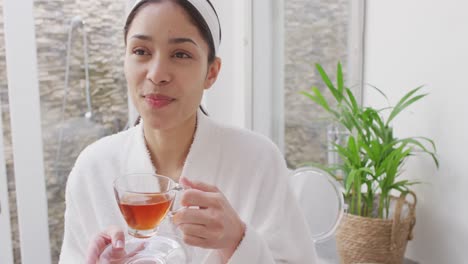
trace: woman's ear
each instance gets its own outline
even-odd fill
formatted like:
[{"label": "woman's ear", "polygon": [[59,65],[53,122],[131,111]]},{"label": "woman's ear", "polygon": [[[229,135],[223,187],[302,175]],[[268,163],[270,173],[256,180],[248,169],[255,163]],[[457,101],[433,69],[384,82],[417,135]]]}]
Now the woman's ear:
[{"label": "woman's ear", "polygon": [[205,89],[209,89],[215,82],[216,81],[221,68],[221,59],[218,57],[216,57],[213,62],[209,65],[207,75],[205,81]]}]

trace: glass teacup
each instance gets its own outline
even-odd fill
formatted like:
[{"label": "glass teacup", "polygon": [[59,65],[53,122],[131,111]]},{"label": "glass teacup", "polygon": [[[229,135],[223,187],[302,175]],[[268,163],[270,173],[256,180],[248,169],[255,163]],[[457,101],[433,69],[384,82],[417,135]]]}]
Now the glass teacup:
[{"label": "glass teacup", "polygon": [[158,228],[165,218],[170,213],[177,192],[184,189],[170,178],[162,175],[139,173],[141,174],[128,174],[118,177],[114,182],[114,193],[121,212],[128,226],[128,233],[132,238],[126,239],[125,248],[125,252],[121,254],[113,254],[111,245],[107,247],[101,255],[99,263],[145,263],[149,264],[180,263],[190,263],[190,255],[178,236],[174,226],[170,223],[172,229],[163,233],[158,232]]}]

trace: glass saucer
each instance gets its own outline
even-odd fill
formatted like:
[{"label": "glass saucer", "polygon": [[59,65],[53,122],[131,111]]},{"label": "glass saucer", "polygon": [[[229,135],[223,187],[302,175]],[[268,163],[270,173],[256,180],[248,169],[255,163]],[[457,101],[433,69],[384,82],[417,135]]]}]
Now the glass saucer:
[{"label": "glass saucer", "polygon": [[[112,257],[108,257],[100,260],[99,263],[132,264],[183,264],[191,263],[192,249],[182,243],[178,237],[168,234],[159,234],[150,238],[143,239],[137,238],[128,238],[125,243],[125,255],[118,258]],[[108,246],[101,255],[101,259],[103,256],[111,256],[112,246]]]}]

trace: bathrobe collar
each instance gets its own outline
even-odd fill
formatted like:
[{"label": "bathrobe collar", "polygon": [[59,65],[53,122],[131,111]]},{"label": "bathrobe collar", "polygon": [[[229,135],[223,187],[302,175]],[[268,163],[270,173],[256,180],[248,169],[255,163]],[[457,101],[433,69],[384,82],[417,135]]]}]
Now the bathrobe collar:
[{"label": "bathrobe collar", "polygon": [[[181,177],[185,177],[189,179],[194,179],[202,181],[214,176],[217,168],[217,160],[219,160],[221,155],[219,129],[217,124],[199,110],[197,112],[197,126],[192,144],[183,167]],[[158,173],[152,164],[150,154],[145,142],[142,121],[137,126],[133,128],[133,139],[124,149],[124,158],[127,162],[123,173]]]}]

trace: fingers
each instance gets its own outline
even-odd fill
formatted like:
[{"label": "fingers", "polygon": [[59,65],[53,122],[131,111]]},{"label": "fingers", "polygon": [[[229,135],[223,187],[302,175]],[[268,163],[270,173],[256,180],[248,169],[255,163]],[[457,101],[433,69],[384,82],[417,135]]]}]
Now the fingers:
[{"label": "fingers", "polygon": [[221,248],[218,242],[221,237],[216,235],[221,234],[217,232],[213,232],[213,230],[209,230],[206,226],[193,224],[184,224],[179,227],[183,232],[183,239],[184,243],[193,246],[204,248]]},{"label": "fingers", "polygon": [[223,249],[225,256],[231,256],[245,233],[245,226],[235,210],[219,189],[215,186],[200,182],[193,181],[181,177],[180,182],[186,189],[182,194],[181,201],[181,205],[185,207],[198,207],[201,209],[184,208],[174,214],[173,222],[178,226],[184,235],[183,239],[185,243],[190,245],[204,248]]},{"label": "fingers", "polygon": [[111,242],[111,238],[107,235],[101,233],[94,238],[90,244],[88,248],[87,258],[86,263],[89,264],[94,264],[98,262],[99,257],[104,250]]},{"label": "fingers", "polygon": [[222,195],[219,193],[211,192],[207,192],[195,189],[187,189],[189,190],[185,190],[182,194],[182,197],[180,202],[182,206],[186,207],[193,206],[197,206],[203,208],[208,208],[213,207],[218,208],[220,205],[220,199]]},{"label": "fingers", "polygon": [[125,254],[124,247],[124,241],[125,239],[123,231],[120,227],[114,226],[109,227],[109,228],[95,236],[91,242],[88,248],[87,259],[86,263],[93,264],[97,263],[102,253],[106,247],[110,244],[112,244],[112,251],[111,253],[112,257],[120,257],[120,255]]},{"label": "fingers", "polygon": [[210,248],[210,246],[208,243],[207,239],[201,238],[197,236],[184,235],[183,240],[185,244],[198,247],[205,248]]},{"label": "fingers", "polygon": [[206,226],[197,224],[183,224],[179,226],[179,227],[184,234],[184,235],[189,236],[193,236],[201,238],[206,238],[201,235],[205,233],[206,233]]},{"label": "fingers", "polygon": [[216,186],[207,184],[199,181],[190,180],[184,177],[181,177],[179,181],[185,188],[194,189],[195,189],[206,192],[219,192],[219,190]]},{"label": "fingers", "polygon": [[125,236],[123,231],[120,227],[116,226],[110,226],[105,232],[109,237],[110,235],[112,245],[114,249],[122,249],[124,246]]},{"label": "fingers", "polygon": [[190,224],[207,225],[212,224],[210,223],[214,220],[208,216],[209,213],[204,209],[200,209],[185,208],[178,210],[178,212],[174,214],[173,219],[173,223],[177,226],[190,223]]}]

